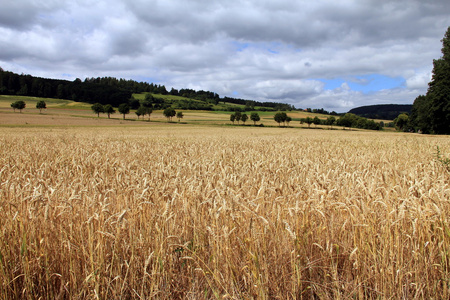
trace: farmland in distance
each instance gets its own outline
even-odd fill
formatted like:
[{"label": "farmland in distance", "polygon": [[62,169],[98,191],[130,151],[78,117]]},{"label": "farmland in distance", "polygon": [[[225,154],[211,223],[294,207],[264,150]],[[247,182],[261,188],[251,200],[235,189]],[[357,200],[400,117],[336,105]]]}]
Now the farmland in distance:
[{"label": "farmland in distance", "polygon": [[0,273],[0,298],[150,299],[314,299],[450,298],[450,175],[447,167],[436,158],[436,146],[447,158],[450,151],[449,137],[397,133],[333,130],[305,130],[290,128],[223,127],[170,124],[149,127],[131,126],[86,127],[2,127],[0,134]]}]

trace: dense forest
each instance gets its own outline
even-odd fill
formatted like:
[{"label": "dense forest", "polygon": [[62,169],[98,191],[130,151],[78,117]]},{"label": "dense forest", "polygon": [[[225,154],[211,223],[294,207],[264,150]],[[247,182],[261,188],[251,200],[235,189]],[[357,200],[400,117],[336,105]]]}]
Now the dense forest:
[{"label": "dense forest", "polygon": [[380,105],[375,105],[363,106],[351,109],[349,112],[358,116],[373,119],[393,120],[399,115],[403,113],[410,114],[412,109],[412,105],[387,104]]},{"label": "dense forest", "polygon": [[441,51],[443,55],[442,57],[433,61],[433,75],[426,95],[420,95],[415,99],[411,113],[409,117],[407,125],[404,130],[427,133],[442,134],[450,134],[450,28],[449,26],[442,41],[443,46]]},{"label": "dense forest", "polygon": [[132,80],[118,79],[110,77],[98,78],[87,78],[83,81],[77,78],[73,81],[35,77],[30,75],[18,74],[0,69],[0,94],[9,95],[16,95],[40,97],[65,99],[82,102],[108,104],[115,106],[128,101],[134,93],[151,92],[149,93],[168,94],[164,86],[138,82]]},{"label": "dense forest", "polygon": [[[178,103],[179,107],[184,109],[203,110],[211,110],[213,104],[217,104],[220,102],[235,104],[245,105],[246,110],[295,110],[294,106],[289,104],[270,102],[262,102],[226,97],[222,98],[216,93],[202,90],[198,91],[190,89],[183,89],[177,90],[173,88],[168,92],[165,86],[151,83],[141,82],[137,82],[133,80],[119,79],[111,77],[95,78],[87,78],[83,81],[77,78],[73,81],[35,77],[30,75],[18,74],[0,69],[0,94],[7,95],[16,95],[40,97],[65,99],[82,102],[93,103],[99,103],[103,105],[110,104],[116,108],[123,103],[128,103],[133,100],[132,93],[147,93],[165,95],[181,96],[190,99],[199,100],[203,102],[198,102],[183,100]],[[242,109],[239,107],[230,107],[230,110]]]}]

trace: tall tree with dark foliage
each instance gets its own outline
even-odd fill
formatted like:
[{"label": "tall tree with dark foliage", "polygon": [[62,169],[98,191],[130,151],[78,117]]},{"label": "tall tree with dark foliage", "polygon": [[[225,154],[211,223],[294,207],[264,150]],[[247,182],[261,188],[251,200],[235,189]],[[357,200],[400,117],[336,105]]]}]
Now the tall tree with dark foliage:
[{"label": "tall tree with dark foliage", "polygon": [[421,130],[425,133],[450,134],[450,28],[449,26],[442,41],[443,46],[441,51],[443,55],[442,57],[433,61],[433,74],[432,79],[429,83],[429,87],[426,95],[417,97],[414,102],[413,109],[411,113],[410,126],[415,128],[417,130]]}]

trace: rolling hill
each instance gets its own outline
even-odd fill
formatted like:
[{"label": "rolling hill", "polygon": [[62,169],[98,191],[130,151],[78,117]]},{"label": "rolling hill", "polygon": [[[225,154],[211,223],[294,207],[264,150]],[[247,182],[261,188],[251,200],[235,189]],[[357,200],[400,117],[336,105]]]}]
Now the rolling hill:
[{"label": "rolling hill", "polygon": [[351,109],[349,112],[362,117],[373,119],[394,120],[398,115],[402,113],[406,113],[411,114],[412,105],[388,104],[383,104],[381,105],[377,105],[363,106]]}]

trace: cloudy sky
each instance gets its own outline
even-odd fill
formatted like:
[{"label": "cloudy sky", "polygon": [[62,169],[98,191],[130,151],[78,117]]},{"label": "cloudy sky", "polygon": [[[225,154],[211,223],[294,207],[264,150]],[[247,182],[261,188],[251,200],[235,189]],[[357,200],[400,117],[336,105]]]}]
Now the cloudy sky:
[{"label": "cloudy sky", "polygon": [[411,104],[418,95],[426,93],[428,83],[431,77],[432,61],[441,56],[442,39],[450,23],[450,2],[446,0],[257,0],[48,0],[2,0],[0,12],[0,66],[5,70],[49,78],[68,79],[109,76],[163,84],[168,88],[188,88],[213,91],[220,95],[238,98],[289,103],[299,108],[323,108],[343,113],[356,106],[388,103]]}]

